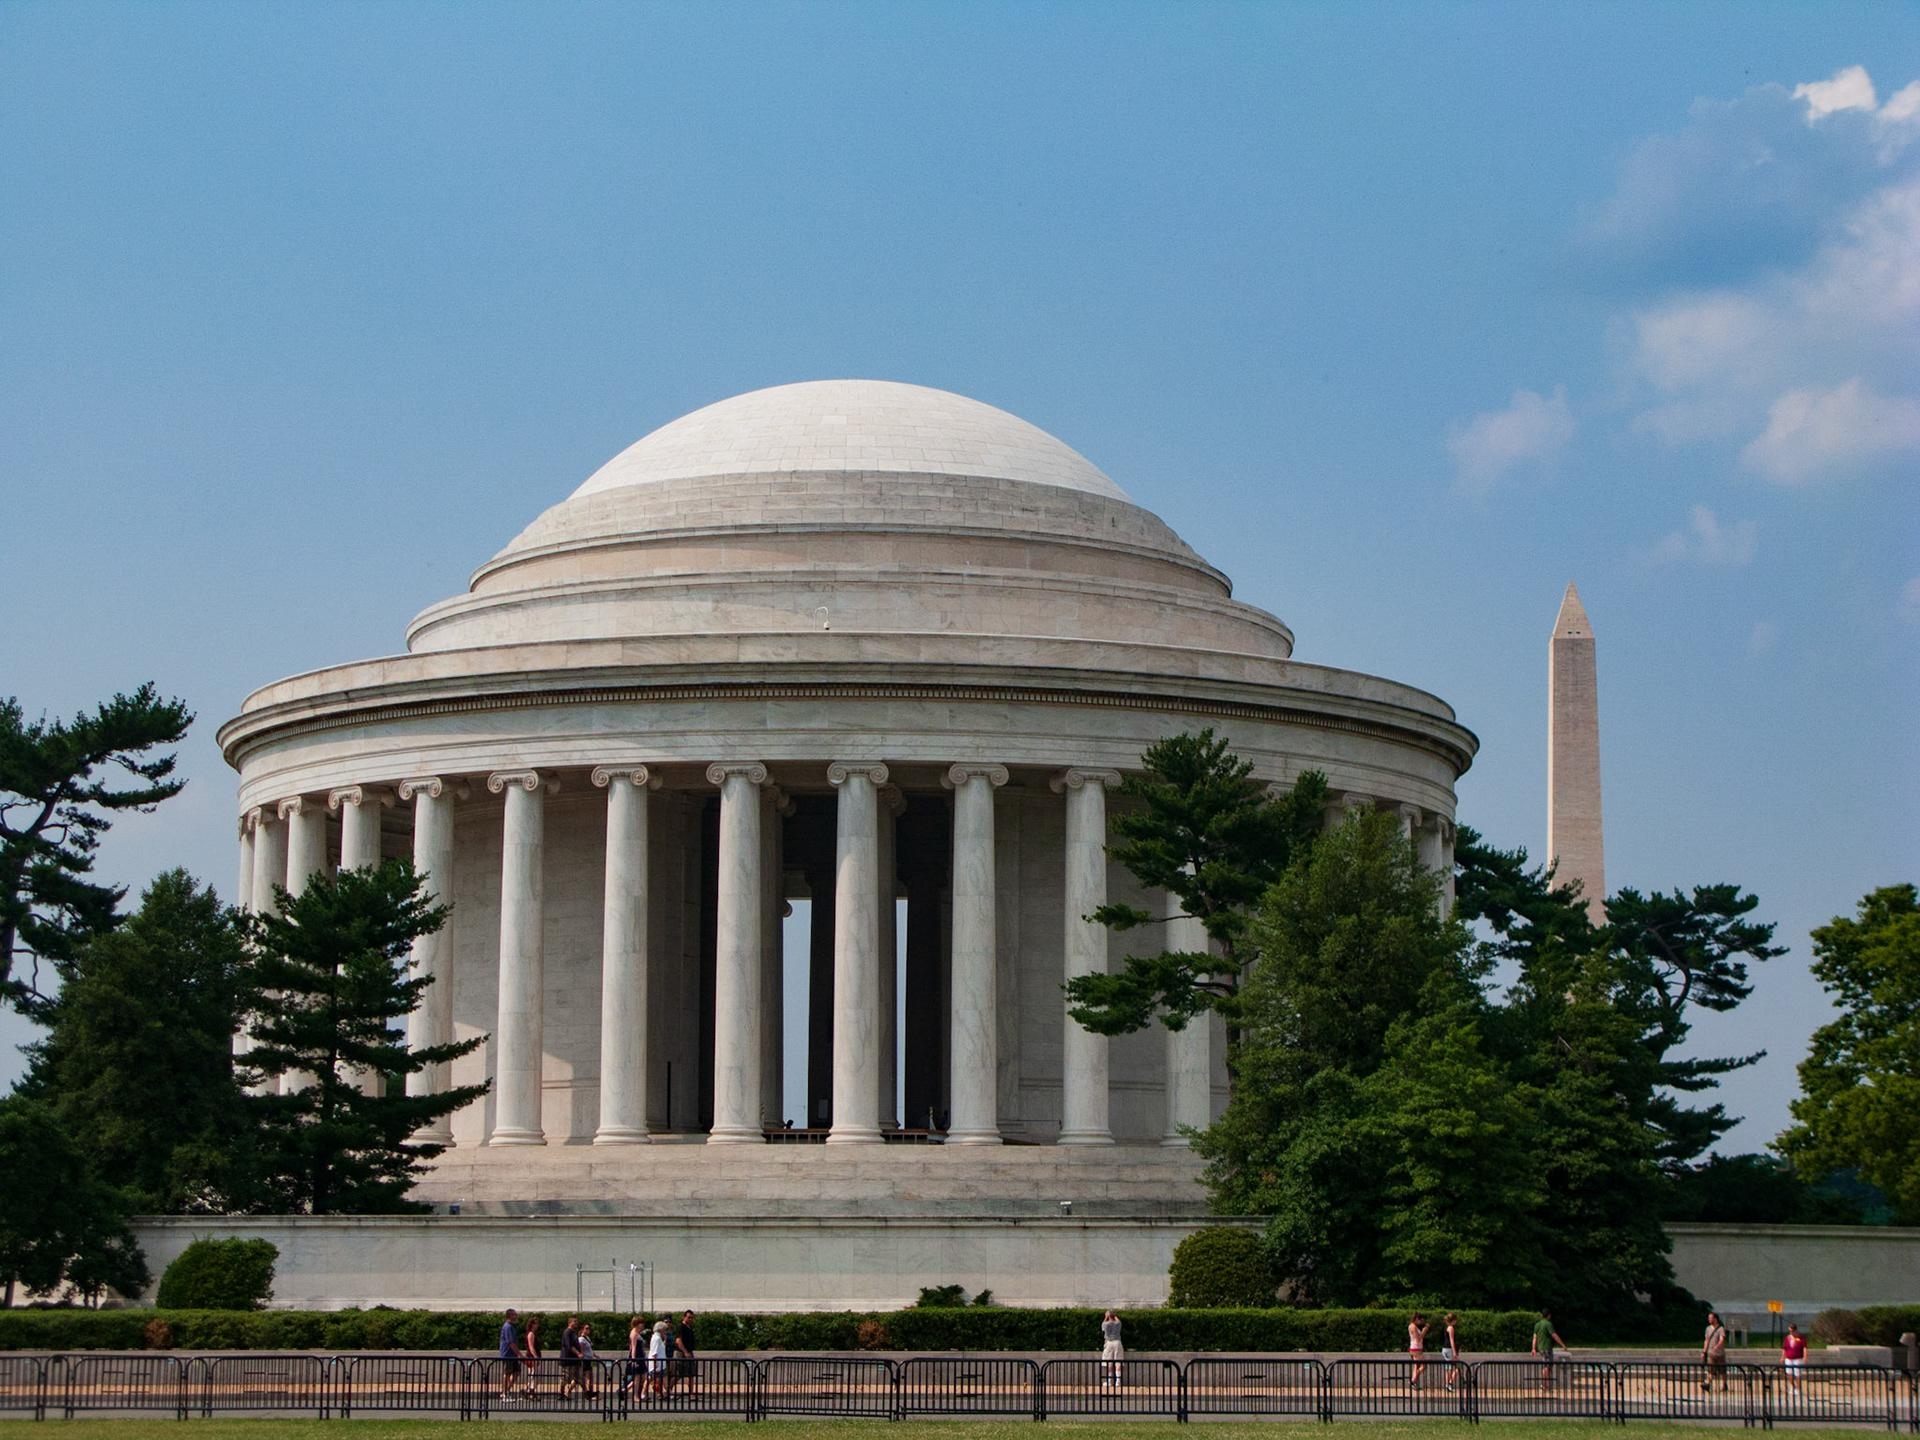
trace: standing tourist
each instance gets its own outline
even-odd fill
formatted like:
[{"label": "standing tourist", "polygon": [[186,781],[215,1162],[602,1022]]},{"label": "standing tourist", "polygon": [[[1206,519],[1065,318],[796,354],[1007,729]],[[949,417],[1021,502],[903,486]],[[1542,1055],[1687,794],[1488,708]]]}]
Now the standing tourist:
[{"label": "standing tourist", "polygon": [[690,1308],[684,1312],[679,1326],[674,1335],[673,1372],[684,1385],[686,1393],[690,1396],[697,1394],[698,1376],[696,1343],[694,1327],[694,1312]]},{"label": "standing tourist", "polygon": [[1122,1324],[1116,1311],[1110,1308],[1104,1314],[1101,1326],[1103,1384],[1119,1387],[1122,1383],[1124,1370],[1124,1349],[1122,1341]]},{"label": "standing tourist", "polygon": [[1418,1388],[1424,1373],[1424,1344],[1426,1335],[1430,1327],[1420,1312],[1414,1312],[1408,1324],[1408,1352],[1412,1367],[1408,1383],[1411,1388]]},{"label": "standing tourist", "polygon": [[1723,1392],[1726,1385],[1726,1350],[1729,1334],[1716,1312],[1710,1312],[1703,1339],[1702,1361],[1708,1372],[1701,1385],[1702,1391],[1711,1391],[1715,1378],[1719,1379]]},{"label": "standing tourist", "polygon": [[1541,1378],[1543,1391],[1552,1388],[1552,1364],[1556,1347],[1562,1350],[1569,1348],[1553,1328],[1551,1312],[1543,1309],[1540,1319],[1534,1324],[1531,1344],[1532,1352],[1542,1360]]},{"label": "standing tourist", "polygon": [[498,1351],[502,1375],[501,1400],[512,1398],[521,1370],[521,1342],[517,1327],[518,1313],[516,1309],[508,1308],[500,1331]]},{"label": "standing tourist", "polygon": [[1442,1354],[1448,1366],[1445,1377],[1445,1387],[1449,1392],[1455,1389],[1461,1372],[1462,1360],[1457,1318],[1453,1312],[1448,1312],[1444,1318],[1444,1336]]},{"label": "standing tourist", "polygon": [[1790,1323],[1782,1342],[1782,1361],[1788,1386],[1796,1392],[1800,1391],[1800,1378],[1806,1355],[1806,1341],[1795,1323]]}]

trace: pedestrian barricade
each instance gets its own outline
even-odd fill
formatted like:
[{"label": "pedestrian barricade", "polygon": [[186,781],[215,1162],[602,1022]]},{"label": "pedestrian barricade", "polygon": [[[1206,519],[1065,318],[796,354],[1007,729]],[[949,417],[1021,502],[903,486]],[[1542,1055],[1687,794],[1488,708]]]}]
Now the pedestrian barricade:
[{"label": "pedestrian barricade", "polygon": [[1469,1372],[1464,1381],[1472,1386],[1471,1408],[1473,1417],[1528,1418],[1595,1418],[1615,1420],[1614,1366],[1602,1363],[1532,1357],[1525,1359],[1483,1360],[1461,1368]]},{"label": "pedestrian barricade", "polygon": [[900,1362],[897,1369],[896,1389],[898,1416],[1023,1416],[1040,1419],[1040,1368],[1033,1360],[996,1357],[915,1357]]},{"label": "pedestrian barricade", "polygon": [[1266,1357],[1226,1358],[1208,1356],[1192,1359],[1185,1368],[1185,1406],[1188,1415],[1227,1416],[1309,1416],[1325,1418],[1324,1369],[1317,1360]]},{"label": "pedestrian barricade", "polygon": [[242,1412],[314,1413],[318,1419],[329,1418],[332,1402],[331,1374],[333,1358],[308,1354],[249,1354],[213,1357],[199,1361],[198,1406],[202,1415]]},{"label": "pedestrian barricade", "polygon": [[1696,1419],[1740,1422],[1749,1427],[1765,1419],[1759,1412],[1764,1387],[1756,1383],[1753,1367],[1731,1364],[1715,1370],[1700,1362],[1629,1362],[1614,1365],[1614,1401],[1619,1419]]},{"label": "pedestrian barricade", "polygon": [[1450,1391],[1445,1384],[1446,1363],[1437,1359],[1337,1359],[1326,1366],[1325,1412],[1329,1419],[1340,1416],[1445,1417],[1472,1418],[1469,1400],[1471,1380],[1463,1387],[1459,1380]]},{"label": "pedestrian barricade", "polygon": [[185,1420],[189,1410],[189,1363],[171,1355],[103,1354],[53,1356],[46,1368],[47,1408],[57,1405],[67,1419],[81,1413],[131,1413],[162,1414]]},{"label": "pedestrian barricade", "polygon": [[576,1361],[564,1368],[557,1357],[544,1357],[536,1362],[506,1360],[496,1356],[468,1362],[469,1413],[483,1420],[494,1414],[561,1414],[592,1415],[611,1420],[612,1400],[622,1380],[615,1361]]},{"label": "pedestrian barricade", "polygon": [[680,1358],[677,1366],[669,1365],[656,1372],[647,1372],[642,1361],[638,1366],[621,1361],[611,1397],[612,1419],[634,1419],[657,1415],[717,1414],[736,1415],[750,1421],[758,1418],[758,1368],[752,1360],[733,1358]]},{"label": "pedestrian barricade", "polygon": [[349,1418],[357,1414],[451,1414],[465,1420],[470,1413],[469,1361],[462,1357],[395,1354],[355,1354],[335,1360],[336,1401],[341,1415]]},{"label": "pedestrian barricade", "polygon": [[1055,1415],[1162,1416],[1178,1419],[1184,1417],[1182,1369],[1172,1361],[1132,1359],[1117,1361],[1078,1358],[1051,1360],[1041,1365],[1040,1419]]},{"label": "pedestrian barricade", "polygon": [[895,1371],[891,1362],[881,1358],[780,1356],[761,1362],[759,1413],[835,1417],[866,1417],[892,1419],[895,1413]]},{"label": "pedestrian barricade", "polygon": [[32,1356],[0,1354],[0,1413],[30,1414],[34,1419],[44,1419],[46,1400],[46,1368],[40,1360]]},{"label": "pedestrian barricade", "polygon": [[1904,1417],[1911,1424],[1912,1406],[1902,1404],[1904,1390],[1910,1396],[1911,1376],[1898,1372],[1838,1365],[1820,1365],[1789,1372],[1783,1368],[1762,1372],[1758,1378],[1766,1391],[1763,1413],[1766,1425],[1790,1423],[1842,1424],[1876,1423],[1897,1432]]}]

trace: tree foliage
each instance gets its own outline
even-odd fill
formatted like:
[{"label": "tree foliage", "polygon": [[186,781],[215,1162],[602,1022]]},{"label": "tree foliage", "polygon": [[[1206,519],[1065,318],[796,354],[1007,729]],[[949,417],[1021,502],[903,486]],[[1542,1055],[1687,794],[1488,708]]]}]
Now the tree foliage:
[{"label": "tree foliage", "polygon": [[263,1308],[272,1297],[272,1284],[279,1253],[277,1246],[265,1240],[231,1237],[223,1239],[205,1238],[193,1241],[166,1267],[156,1292],[155,1303],[161,1309],[250,1311]]},{"label": "tree foliage", "polygon": [[1900,1224],[1920,1224],[1920,1065],[1920,894],[1912,883],[1874,889],[1859,902],[1855,917],[1839,917],[1813,931],[1814,974],[1838,1005],[1839,1017],[1815,1031],[1799,1073],[1803,1093],[1790,1107],[1795,1123],[1776,1143],[1803,1176],[1814,1180],[1848,1168],[1885,1193]]},{"label": "tree foliage", "polygon": [[145,890],[140,907],[119,929],[92,937],[77,950],[62,989],[47,1011],[48,1035],[29,1050],[32,1062],[21,1092],[42,1099],[90,1160],[96,1173],[113,1181],[136,1211],[152,1213],[244,1208],[249,1187],[246,1126],[232,1058],[232,1039],[247,1008],[244,947],[233,914],[183,870],[162,874]]},{"label": "tree foliage", "polygon": [[90,880],[98,844],[117,813],[148,810],[179,791],[184,782],[171,778],[177,757],[162,748],[179,743],[193,717],[180,699],[162,700],[150,683],[130,695],[120,694],[69,721],[28,720],[14,698],[0,699],[0,997],[33,1018],[43,1017],[55,987],[48,980],[65,978],[79,946],[115,925],[123,890]]},{"label": "tree foliage", "polygon": [[1113,1035],[1140,1030],[1159,1020],[1175,1031],[1210,1009],[1230,1012],[1244,962],[1244,941],[1253,908],[1296,853],[1310,845],[1319,830],[1326,797],[1325,777],[1309,771],[1282,797],[1252,775],[1252,764],[1232,754],[1225,739],[1208,729],[1157,741],[1143,752],[1141,769],[1123,777],[1119,794],[1131,803],[1115,810],[1110,853],[1149,892],[1164,891],[1173,899],[1172,913],[1161,915],[1127,904],[1104,904],[1091,918],[1123,932],[1177,918],[1197,919],[1212,943],[1208,951],[1128,956],[1121,970],[1078,976],[1066,985],[1073,1019],[1091,1032]]},{"label": "tree foliage", "polygon": [[12,1305],[17,1287],[44,1294],[68,1285],[91,1303],[108,1289],[136,1297],[150,1281],[149,1271],[128,1226],[124,1202],[116,1191],[96,1177],[83,1151],[43,1103],[16,1096],[0,1098],[0,1306]]},{"label": "tree foliage", "polygon": [[1211,1225],[1191,1233],[1175,1247],[1169,1270],[1169,1307],[1185,1309],[1238,1308],[1260,1308],[1273,1306],[1277,1299],[1277,1282],[1259,1235],[1251,1229]]},{"label": "tree foliage", "polygon": [[[403,961],[416,937],[436,931],[450,912],[423,899],[421,879],[406,861],[388,860],[377,867],[312,878],[298,898],[278,889],[278,913],[251,914],[244,922],[254,953],[250,980],[256,999],[247,1064],[268,1092],[247,1097],[261,1145],[261,1178],[270,1208],[291,1213],[384,1213],[406,1209],[405,1192],[442,1146],[413,1142],[415,1132],[486,1093],[485,1084],[417,1096],[405,1094],[404,1077],[473,1051],[485,1038],[411,1050],[396,1027],[412,1011],[432,977],[407,973]],[[362,1081],[367,1075],[383,1078],[375,1094]]]}]

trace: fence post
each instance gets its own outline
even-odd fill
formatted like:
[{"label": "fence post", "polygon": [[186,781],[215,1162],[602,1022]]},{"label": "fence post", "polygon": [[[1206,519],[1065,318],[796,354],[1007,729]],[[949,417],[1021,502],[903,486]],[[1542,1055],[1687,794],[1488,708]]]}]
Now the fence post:
[{"label": "fence post", "polygon": [[1333,1420],[1332,1372],[1330,1364],[1317,1359],[1313,1362],[1315,1366],[1320,1409],[1320,1419],[1323,1424],[1331,1424]]},{"label": "fence post", "polygon": [[1179,1423],[1187,1423],[1189,1419],[1188,1384],[1187,1370],[1191,1360],[1177,1368],[1177,1385],[1176,1418]]},{"label": "fence post", "polygon": [[1460,1382],[1460,1401],[1462,1418],[1475,1425],[1480,1423],[1478,1388],[1479,1361],[1471,1364],[1459,1366]]}]

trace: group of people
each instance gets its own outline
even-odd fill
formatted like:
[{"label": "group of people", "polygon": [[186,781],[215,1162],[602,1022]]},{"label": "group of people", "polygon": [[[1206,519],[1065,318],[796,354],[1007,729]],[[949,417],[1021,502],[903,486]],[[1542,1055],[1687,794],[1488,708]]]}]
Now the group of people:
[{"label": "group of people", "polygon": [[[1408,1325],[1408,1352],[1413,1363],[1408,1382],[1410,1388],[1420,1388],[1426,1367],[1426,1339],[1432,1325],[1420,1312],[1414,1312]],[[1456,1315],[1449,1311],[1443,1318],[1442,1359],[1445,1365],[1444,1384],[1446,1390],[1454,1391],[1459,1383],[1462,1356]]]},{"label": "group of people", "polygon": [[[677,1326],[663,1317],[649,1326],[642,1316],[634,1316],[630,1324],[620,1394],[630,1397],[697,1394],[698,1374],[694,1311],[685,1310]],[[498,1351],[501,1374],[501,1400],[538,1395],[542,1353],[539,1335],[539,1316],[530,1315],[523,1326],[517,1309],[508,1308],[500,1331]],[[595,1353],[589,1323],[570,1316],[562,1333],[559,1355],[560,1375],[559,1396],[589,1398],[595,1395]]]}]

